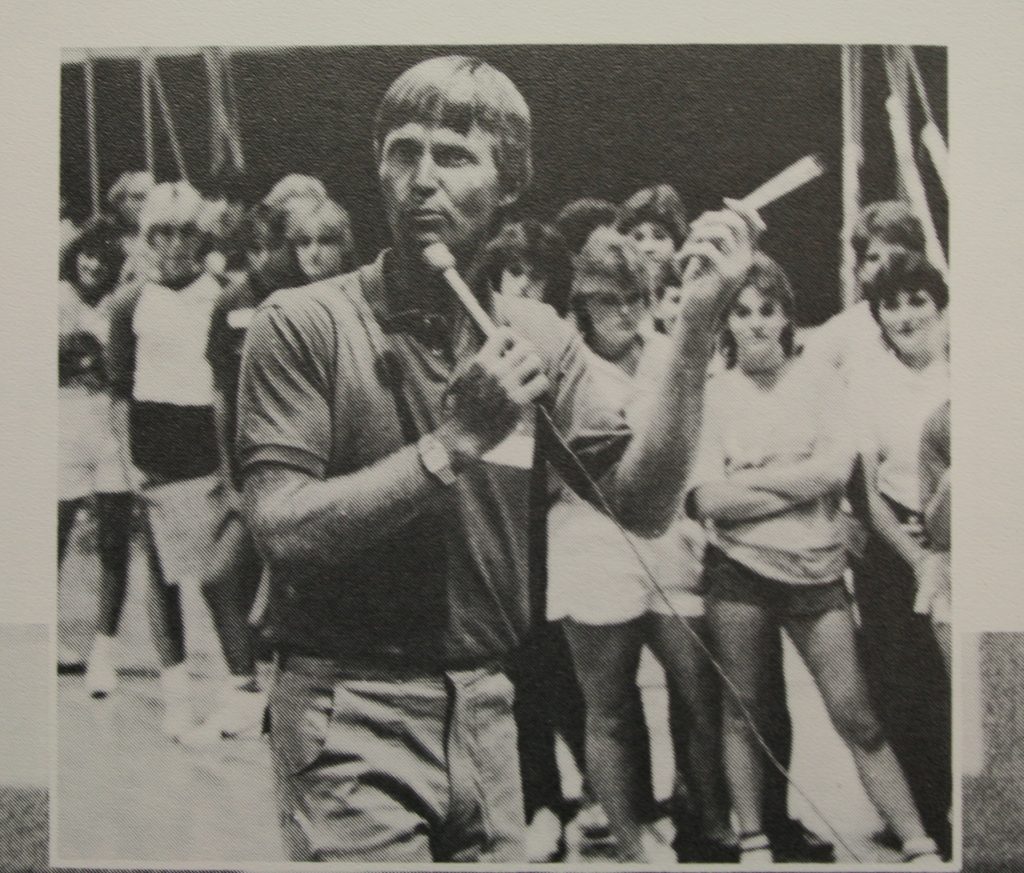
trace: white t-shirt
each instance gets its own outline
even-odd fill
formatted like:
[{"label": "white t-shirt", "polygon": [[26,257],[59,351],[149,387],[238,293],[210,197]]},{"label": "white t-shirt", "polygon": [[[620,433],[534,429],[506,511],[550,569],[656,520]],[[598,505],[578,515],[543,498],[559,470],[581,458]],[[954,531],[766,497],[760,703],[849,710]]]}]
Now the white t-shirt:
[{"label": "white t-shirt", "polygon": [[[736,367],[722,371],[708,381],[701,444],[690,487],[722,480],[745,470],[792,464],[812,457],[821,440],[829,439],[842,453],[848,450],[851,468],[855,445],[850,437],[842,383],[833,369],[821,367],[820,359],[794,357],[775,385],[763,389]],[[846,566],[846,521],[840,510],[843,496],[841,486],[834,491],[771,516],[735,524],[713,526],[713,542],[730,557],[766,577],[793,584],[816,584],[838,580]]]},{"label": "white t-shirt", "polygon": [[221,289],[216,280],[208,274],[203,274],[191,284],[178,291],[155,283],[144,284],[133,317],[133,331],[136,339],[134,386],[133,395],[135,400],[184,406],[207,406],[213,403],[213,374],[205,355],[213,307]]},{"label": "white t-shirt", "polygon": [[903,364],[892,351],[885,355],[859,361],[857,372],[851,372],[849,386],[851,411],[857,424],[860,449],[865,457],[874,456],[878,461],[877,488],[882,494],[913,511],[920,511],[919,454],[924,425],[929,416],[949,398],[949,368],[945,356],[938,356],[932,364],[923,370],[916,370]]}]

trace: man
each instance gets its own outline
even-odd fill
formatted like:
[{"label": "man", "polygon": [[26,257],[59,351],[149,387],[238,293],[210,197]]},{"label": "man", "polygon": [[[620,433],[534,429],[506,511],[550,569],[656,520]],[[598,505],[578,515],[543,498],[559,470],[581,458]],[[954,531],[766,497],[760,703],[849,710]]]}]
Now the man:
[{"label": "man", "polygon": [[244,351],[239,391],[238,456],[244,482],[245,512],[272,575],[271,617],[281,665],[271,696],[272,744],[281,824],[292,859],[387,862],[472,861],[512,862],[523,859],[523,813],[511,695],[502,664],[530,626],[527,559],[532,451],[517,425],[541,402],[580,459],[578,465],[543,426],[537,436],[554,447],[548,456],[574,488],[595,497],[586,480],[596,479],[619,521],[640,534],[657,535],[672,518],[699,431],[704,376],[720,311],[752,261],[752,219],[728,212],[709,213],[695,223],[688,253],[703,261],[654,400],[632,437],[620,405],[599,384],[578,335],[543,303],[499,297],[481,301],[503,327],[484,343],[450,291],[422,263],[423,248],[444,242],[463,271],[530,180],[530,113],[522,95],[505,75],[479,60],[452,56],[428,60],[404,72],[386,92],[375,121],[373,148],[394,248],[354,274],[275,294],[257,310]]}]

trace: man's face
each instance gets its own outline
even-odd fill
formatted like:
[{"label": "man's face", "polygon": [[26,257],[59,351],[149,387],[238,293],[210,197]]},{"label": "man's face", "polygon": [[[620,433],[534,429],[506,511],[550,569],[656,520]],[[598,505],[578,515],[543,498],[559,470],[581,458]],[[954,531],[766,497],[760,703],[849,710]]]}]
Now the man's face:
[{"label": "man's face", "polygon": [[495,216],[503,201],[498,170],[494,158],[494,136],[474,125],[466,135],[449,128],[411,122],[390,131],[383,140],[378,171],[388,219],[396,246],[407,254],[416,254],[429,244],[441,242],[447,245],[460,260],[467,263],[492,227]]}]

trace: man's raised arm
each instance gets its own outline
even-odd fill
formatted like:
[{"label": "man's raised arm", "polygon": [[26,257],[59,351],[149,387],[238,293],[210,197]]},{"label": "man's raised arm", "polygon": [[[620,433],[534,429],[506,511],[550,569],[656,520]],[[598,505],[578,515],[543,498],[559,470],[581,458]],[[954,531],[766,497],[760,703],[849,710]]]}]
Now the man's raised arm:
[{"label": "man's raised arm", "polygon": [[[672,338],[673,352],[652,398],[634,427],[634,436],[618,465],[603,478],[602,489],[616,516],[626,527],[643,536],[657,536],[664,531],[676,515],[680,493],[692,467],[701,428],[706,375],[722,315],[749,272],[759,218],[747,218],[732,210],[704,214],[692,225],[690,237],[679,255],[685,267],[681,316]],[[690,260],[699,259],[700,269],[693,275]]]}]

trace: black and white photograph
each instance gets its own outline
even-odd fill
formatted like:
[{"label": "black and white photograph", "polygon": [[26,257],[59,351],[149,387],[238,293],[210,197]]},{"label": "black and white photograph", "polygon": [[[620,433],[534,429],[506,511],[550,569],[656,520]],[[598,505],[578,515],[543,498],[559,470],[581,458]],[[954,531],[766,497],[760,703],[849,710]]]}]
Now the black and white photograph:
[{"label": "black and white photograph", "polygon": [[1014,871],[1023,865],[1024,588],[1020,587],[1020,348],[1024,303],[1019,287],[1024,11],[1014,0],[731,3],[329,0],[90,0],[0,1],[4,316],[0,320],[4,524],[0,524],[0,870],[657,870]]},{"label": "black and white photograph", "polygon": [[507,863],[731,864],[764,870],[777,863],[938,869],[955,858],[951,712],[949,250],[947,49],[932,45],[492,45],[64,49],[60,77],[58,635],[54,858],[71,865],[329,861],[359,864]]}]

